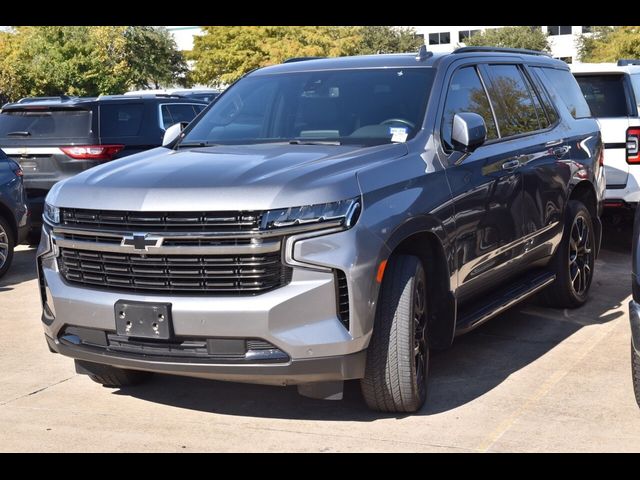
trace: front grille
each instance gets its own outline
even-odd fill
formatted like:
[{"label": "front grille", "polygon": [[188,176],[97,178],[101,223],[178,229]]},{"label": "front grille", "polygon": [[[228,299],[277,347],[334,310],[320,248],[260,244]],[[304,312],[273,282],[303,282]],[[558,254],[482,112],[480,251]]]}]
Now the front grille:
[{"label": "front grille", "polygon": [[213,231],[220,232],[243,232],[259,230],[263,212],[138,212],[94,210],[67,208],[61,208],[61,225],[94,230],[143,231],[164,232],[209,232]]},{"label": "front grille", "polygon": [[59,270],[69,283],[112,289],[133,291],[166,293],[255,294],[266,292],[287,284],[291,279],[291,269],[282,264],[279,252],[261,254],[192,256],[188,255],[152,255],[128,254],[83,250],[61,247],[58,259]]}]

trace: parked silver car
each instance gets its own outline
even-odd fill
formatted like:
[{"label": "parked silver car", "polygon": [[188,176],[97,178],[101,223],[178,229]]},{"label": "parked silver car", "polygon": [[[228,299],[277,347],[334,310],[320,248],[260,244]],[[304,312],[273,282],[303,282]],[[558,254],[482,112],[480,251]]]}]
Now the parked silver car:
[{"label": "parked silver car", "polygon": [[54,186],[47,198],[38,262],[45,334],[51,350],[76,358],[77,370],[108,386],[132,385],[154,372],[236,381],[297,386],[303,395],[340,399],[344,380],[360,378],[365,402],[375,410],[411,412],[420,408],[426,399],[430,349],[450,346],[456,334],[467,332],[514,304],[542,290],[549,303],[570,309],[586,302],[600,243],[600,215],[603,190],[602,145],[597,123],[576,113],[589,110],[566,64],[534,52],[466,48],[451,54],[418,53],[300,61],[256,70],[229,88],[186,128],[178,124],[167,129],[163,147],[98,166]]}]

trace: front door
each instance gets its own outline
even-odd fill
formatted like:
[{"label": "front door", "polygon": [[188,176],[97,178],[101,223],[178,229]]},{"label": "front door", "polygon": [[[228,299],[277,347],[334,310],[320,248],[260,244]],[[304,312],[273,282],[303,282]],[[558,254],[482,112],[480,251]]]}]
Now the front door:
[{"label": "front door", "polygon": [[[446,95],[440,133],[441,145],[445,154],[449,155],[447,173],[455,210],[455,247],[458,272],[458,288],[456,295],[460,303],[470,300],[494,288],[510,277],[516,261],[523,254],[522,235],[523,216],[522,207],[523,187],[518,155],[500,142],[492,107],[484,83],[476,66],[471,65],[458,68],[452,75]],[[458,112],[473,112],[482,115],[487,125],[487,142],[471,154],[465,155],[452,150],[451,133],[453,117]]]}]

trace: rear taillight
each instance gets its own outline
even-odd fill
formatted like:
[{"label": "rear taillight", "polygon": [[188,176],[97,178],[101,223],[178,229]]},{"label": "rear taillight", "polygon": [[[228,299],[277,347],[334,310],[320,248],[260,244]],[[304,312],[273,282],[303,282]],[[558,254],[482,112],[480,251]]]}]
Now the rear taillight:
[{"label": "rear taillight", "polygon": [[631,127],[627,129],[626,144],[626,155],[627,163],[632,164],[640,164],[640,150],[639,146],[640,142],[640,128],[636,127]]},{"label": "rear taillight", "polygon": [[61,147],[61,150],[68,156],[74,159],[108,160],[111,160],[119,152],[124,148],[124,145],[91,145],[89,146],[75,146]]},{"label": "rear taillight", "polygon": [[14,173],[17,177],[23,177],[24,174],[22,169],[20,165],[16,162],[12,160],[9,160],[9,164]]}]

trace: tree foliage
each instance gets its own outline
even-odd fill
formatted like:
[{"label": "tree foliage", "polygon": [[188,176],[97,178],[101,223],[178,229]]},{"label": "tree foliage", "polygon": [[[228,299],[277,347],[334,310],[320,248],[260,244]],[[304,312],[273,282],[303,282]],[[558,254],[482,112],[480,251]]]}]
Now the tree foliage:
[{"label": "tree foliage", "polygon": [[580,36],[577,43],[579,57],[582,62],[613,62],[625,58],[640,58],[640,27],[636,26],[630,26],[608,27],[600,26],[602,27],[592,27],[592,33]]},{"label": "tree foliage", "polygon": [[177,49],[174,40],[166,29],[154,27],[122,26],[22,26],[0,34],[0,93],[13,100],[26,96],[55,95],[90,95],[121,93],[132,87],[156,87],[162,84],[171,85],[184,79],[187,68],[185,60]]},{"label": "tree foliage", "polygon": [[194,38],[194,47],[189,57],[195,61],[194,79],[199,83],[211,85],[219,85],[231,83],[253,69],[282,62],[288,58],[311,56],[335,56],[416,51],[423,42],[413,29],[382,26],[208,26],[203,28],[203,34]]},{"label": "tree foliage", "polygon": [[236,80],[246,73],[256,68],[279,63],[291,57],[316,56],[337,56],[355,53],[359,38],[357,29],[353,27],[311,26],[207,26],[202,28],[203,34],[194,38],[194,46],[190,56],[195,61],[194,78],[197,82],[212,85],[228,84]]},{"label": "tree foliage", "polygon": [[414,28],[383,26],[363,26],[358,28],[358,32],[361,38],[356,50],[356,54],[394,53],[413,52],[417,52],[420,46],[424,44],[424,40],[422,36],[418,36]]},{"label": "tree foliage", "polygon": [[516,48],[521,48],[549,52],[550,47],[547,35],[539,28],[524,26],[507,26],[504,27],[486,30],[470,37],[465,40],[466,46],[490,46]]}]

